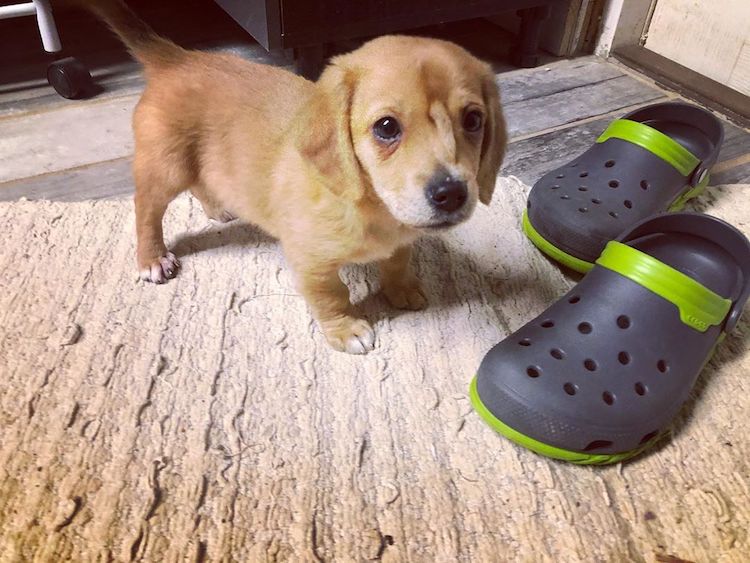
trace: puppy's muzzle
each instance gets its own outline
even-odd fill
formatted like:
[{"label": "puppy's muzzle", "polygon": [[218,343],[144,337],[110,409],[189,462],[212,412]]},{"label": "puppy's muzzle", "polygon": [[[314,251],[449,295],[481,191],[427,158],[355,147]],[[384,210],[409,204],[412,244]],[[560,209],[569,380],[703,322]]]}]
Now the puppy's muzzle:
[{"label": "puppy's muzzle", "polygon": [[450,176],[443,176],[438,180],[432,180],[428,185],[426,189],[426,196],[430,205],[435,209],[444,213],[453,213],[461,209],[466,203],[468,199],[468,190],[466,182]]}]

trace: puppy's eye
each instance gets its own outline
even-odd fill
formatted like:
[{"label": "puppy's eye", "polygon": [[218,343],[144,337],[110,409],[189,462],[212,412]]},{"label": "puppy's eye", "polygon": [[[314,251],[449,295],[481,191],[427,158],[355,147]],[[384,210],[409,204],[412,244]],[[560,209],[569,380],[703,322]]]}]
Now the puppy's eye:
[{"label": "puppy's eye", "polygon": [[401,128],[397,120],[394,117],[388,116],[382,118],[375,122],[372,129],[374,134],[377,139],[386,142],[393,142],[401,135]]},{"label": "puppy's eye", "polygon": [[478,132],[482,128],[483,122],[483,117],[482,113],[476,110],[466,112],[463,118],[463,125],[464,129],[468,132]]}]

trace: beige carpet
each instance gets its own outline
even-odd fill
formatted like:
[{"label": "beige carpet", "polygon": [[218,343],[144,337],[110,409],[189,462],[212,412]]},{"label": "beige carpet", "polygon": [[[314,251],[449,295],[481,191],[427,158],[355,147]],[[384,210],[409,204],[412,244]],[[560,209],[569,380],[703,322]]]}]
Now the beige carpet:
[{"label": "beige carpet", "polygon": [[[517,228],[527,188],[513,179],[501,179],[493,205],[444,240],[424,240],[416,256],[432,307],[423,313],[396,313],[384,304],[371,271],[356,267],[345,273],[346,280],[379,334],[377,351],[363,358],[332,352],[311,320],[276,243],[241,225],[210,226],[195,202],[183,197],[170,210],[166,231],[185,267],[177,279],[162,287],[138,283],[133,261],[133,213],[130,201],[65,204],[21,202],[0,205],[0,429],[0,561],[362,561],[665,561],[671,555],[693,561],[747,561],[750,554],[750,363],[747,321],[723,344],[703,374],[694,397],[676,423],[673,437],[650,455],[618,467],[588,468],[553,462],[516,447],[487,428],[471,410],[466,389],[481,357],[491,346],[538,313],[574,283],[530,246]],[[717,188],[701,205],[750,233],[749,187]]]}]

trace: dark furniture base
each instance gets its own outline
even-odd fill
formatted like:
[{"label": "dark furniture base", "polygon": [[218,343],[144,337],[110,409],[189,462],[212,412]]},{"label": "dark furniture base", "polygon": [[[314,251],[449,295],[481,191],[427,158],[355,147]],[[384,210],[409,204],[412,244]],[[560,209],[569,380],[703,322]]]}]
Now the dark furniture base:
[{"label": "dark furniture base", "polygon": [[513,50],[511,54],[511,62],[515,65],[524,68],[531,68],[538,65],[539,57],[539,44],[542,22],[549,17],[551,11],[550,6],[538,6],[517,11],[521,19],[521,26],[518,45]]}]

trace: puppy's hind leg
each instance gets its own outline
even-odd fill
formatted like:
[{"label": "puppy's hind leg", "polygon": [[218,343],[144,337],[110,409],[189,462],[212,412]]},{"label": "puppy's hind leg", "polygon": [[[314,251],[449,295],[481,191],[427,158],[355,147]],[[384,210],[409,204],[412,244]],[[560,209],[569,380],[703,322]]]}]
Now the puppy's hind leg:
[{"label": "puppy's hind leg", "polygon": [[160,284],[176,276],[180,263],[173,253],[169,252],[164,243],[162,225],[163,217],[169,204],[183,189],[177,184],[178,177],[170,179],[166,169],[161,169],[157,166],[141,159],[136,155],[134,170],[136,188],[135,201],[137,241],[137,261],[141,279]]}]

